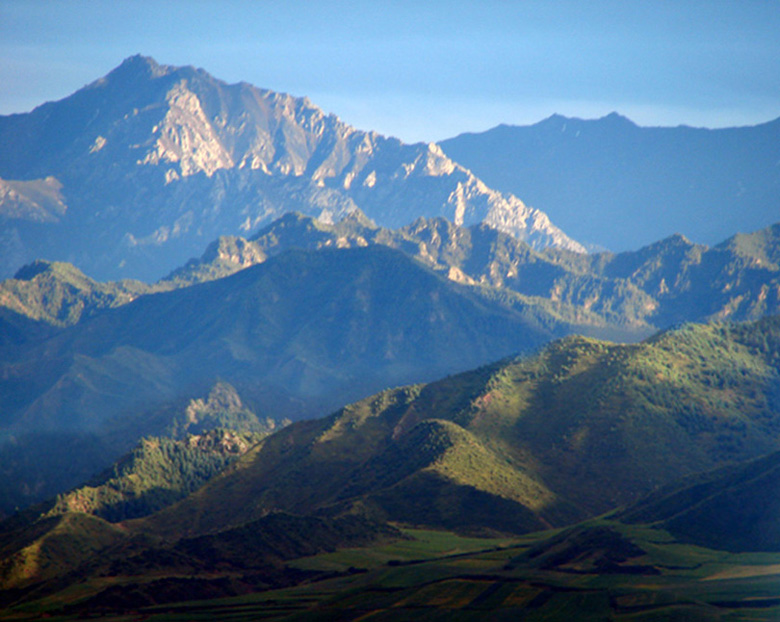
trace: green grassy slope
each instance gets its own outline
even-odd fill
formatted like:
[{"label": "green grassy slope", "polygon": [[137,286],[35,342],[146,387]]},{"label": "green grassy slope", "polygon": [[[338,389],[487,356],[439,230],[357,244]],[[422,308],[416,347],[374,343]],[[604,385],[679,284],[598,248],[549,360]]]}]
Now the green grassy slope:
[{"label": "green grassy slope", "polygon": [[[120,527],[114,526],[99,518],[85,514],[71,513],[46,519],[0,535],[0,591],[20,590],[46,580],[58,578],[74,570],[98,552],[125,539],[127,534]],[[6,596],[13,599],[13,593]]]},{"label": "green grassy slope", "polygon": [[[486,297],[480,289],[452,283],[398,251],[379,246],[315,252],[291,251],[223,279],[141,298],[115,309],[108,309],[41,342],[23,345],[2,364],[0,439],[45,432],[96,433],[116,456],[141,437],[165,433],[154,413],[185,398],[205,392],[220,379],[232,383],[251,400],[254,412],[277,420],[318,415],[388,386],[435,378],[533,347],[572,329],[570,324],[517,297],[508,303]],[[93,464],[93,473],[108,463]]]},{"label": "green grassy slope", "polygon": [[[770,318],[753,324],[690,326],[663,333],[641,344],[621,345],[574,337],[553,343],[535,356],[505,361],[426,385],[386,391],[346,408],[325,419],[295,424],[272,436],[246,455],[231,473],[212,482],[185,501],[150,519],[152,529],[206,531],[249,520],[272,508],[304,513],[327,507],[360,507],[406,523],[524,531],[540,524],[562,525],[582,516],[633,503],[644,494],[679,477],[767,453],[780,446],[780,395],[777,390],[780,353],[780,318]],[[492,504],[505,510],[481,513],[473,509]]]},{"label": "green grassy slope", "polygon": [[[430,617],[524,616],[533,619],[634,619],[707,618],[741,611],[756,619],[770,619],[780,605],[769,578],[780,571],[777,555],[720,552],[700,547],[776,551],[776,502],[779,420],[780,317],[748,324],[684,326],[638,344],[620,345],[581,338],[559,340],[531,357],[503,361],[433,383],[383,391],[322,419],[295,423],[262,440],[224,472],[181,501],[153,515],[114,527],[96,518],[73,513],[42,520],[3,535],[9,591],[15,614],[57,610],[64,614],[122,612],[156,603],[239,595],[336,575],[320,588],[295,587],[285,614],[404,619],[412,610]],[[621,514],[515,540],[511,547],[495,549],[495,541],[475,555],[424,553],[425,546],[386,544],[400,535],[382,521],[453,528],[473,533],[522,532],[572,524],[581,516],[602,512],[685,475],[773,450],[773,454],[661,490]],[[69,525],[87,553],[67,563],[46,550],[59,524]],[[219,602],[203,606],[207,616],[221,616]],[[245,596],[251,604],[265,602],[273,596]],[[187,619],[191,605],[172,606]],[[42,568],[47,558],[51,574],[23,570]],[[249,603],[245,615],[256,615],[259,609]],[[370,544],[368,551],[339,549]],[[263,615],[276,620],[273,606]]]}]

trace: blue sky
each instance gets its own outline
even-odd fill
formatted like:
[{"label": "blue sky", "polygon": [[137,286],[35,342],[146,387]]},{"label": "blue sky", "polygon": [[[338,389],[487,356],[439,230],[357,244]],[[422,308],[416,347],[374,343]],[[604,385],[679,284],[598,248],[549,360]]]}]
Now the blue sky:
[{"label": "blue sky", "polygon": [[225,82],[246,81],[261,87],[309,97],[315,104],[362,129],[371,129],[410,141],[443,139],[465,131],[482,131],[500,123],[531,124],[555,113],[592,119],[616,110],[642,125],[688,125],[714,127],[757,124],[780,116],[780,0],[577,1],[513,2],[367,1],[152,1],[0,0],[0,114],[27,111],[45,101],[62,98],[109,71],[135,52],[153,56],[159,63],[202,67]]}]

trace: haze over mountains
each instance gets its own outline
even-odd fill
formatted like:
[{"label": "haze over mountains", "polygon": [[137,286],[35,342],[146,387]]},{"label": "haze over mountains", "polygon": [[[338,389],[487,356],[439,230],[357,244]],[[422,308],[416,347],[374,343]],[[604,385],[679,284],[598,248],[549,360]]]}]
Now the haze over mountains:
[{"label": "haze over mountains", "polygon": [[92,280],[70,264],[39,261],[22,268],[14,278],[0,283],[0,315],[9,324],[31,320],[56,326],[69,326],[109,308],[120,306],[144,294],[168,291],[224,277],[292,249],[309,250],[387,246],[402,251],[452,281],[494,289],[515,292],[540,312],[576,326],[577,330],[618,339],[639,338],[650,331],[684,321],[749,320],[776,313],[780,302],[780,226],[776,225],[748,234],[737,234],[713,247],[695,244],[680,236],[673,236],[636,251],[587,255],[551,249],[536,251],[523,242],[483,224],[462,228],[442,218],[420,219],[397,230],[379,227],[357,210],[332,225],[297,213],[288,213],[248,239],[237,236],[224,236],[210,244],[200,258],[190,260],[153,285],[130,280],[103,283]]},{"label": "haze over mountains", "polygon": [[704,471],[735,460],[758,456],[780,446],[780,397],[777,364],[780,359],[780,331],[777,317],[752,324],[730,327],[692,326],[669,332],[637,345],[619,345],[575,337],[556,342],[533,357],[509,360],[429,384],[385,391],[321,419],[290,426],[264,441],[232,474],[209,483],[192,497],[151,520],[159,529],[208,531],[260,517],[269,507],[305,514],[331,504],[343,511],[355,503],[401,523],[446,527],[469,526],[519,532],[567,523],[637,501],[641,496],[684,475]]},{"label": "haze over mountains", "polygon": [[446,154],[471,170],[493,188],[518,194],[530,205],[545,211],[559,226],[580,241],[618,251],[633,250],[678,232],[699,243],[714,244],[738,232],[749,232],[777,222],[780,209],[780,119],[754,126],[711,130],[687,127],[640,127],[616,113],[593,121],[556,115],[530,126],[499,126],[482,133],[465,133],[440,143]]},{"label": "haze over mountains", "polygon": [[[615,115],[591,123],[554,117],[530,129],[529,162],[542,186],[565,185],[560,197],[604,236],[619,235],[623,223],[607,214],[618,206],[643,228],[641,199],[659,179],[653,168],[661,160],[671,190],[699,183],[697,166],[667,153],[675,145],[691,158],[702,148],[702,180],[723,173],[699,194],[719,214],[736,176],[746,180],[744,217],[762,224],[742,234],[735,225],[709,247],[675,233],[626,251],[590,253],[510,192],[493,190],[436,145],[410,144],[351,128],[302,99],[217,80],[200,69],[168,67],[138,55],[70,97],[0,121],[0,268],[14,275],[0,283],[0,519],[0,595],[0,617],[123,615],[151,605],[290,587],[293,591],[260,604],[262,619],[280,620],[297,612],[341,619],[408,619],[412,614],[482,620],[487,612],[513,619],[574,619],[587,610],[597,619],[726,617],[734,610],[780,612],[775,584],[766,599],[751,583],[738,602],[703,584],[736,560],[714,550],[780,551],[776,497],[780,430],[780,224],[773,209],[775,124],[712,133],[686,128],[646,131]],[[525,157],[498,131],[452,139],[446,150],[474,141],[474,162],[502,183],[517,179]],[[229,610],[231,619],[257,619],[250,597]],[[738,572],[751,572],[769,558],[742,558]],[[718,155],[744,159],[729,172],[718,169]],[[604,197],[603,211],[565,193]],[[693,224],[689,209],[678,203],[674,222]],[[496,141],[494,162],[482,151],[486,137]],[[615,193],[588,194],[592,178]],[[654,213],[653,223],[663,229],[673,221]],[[145,608],[138,616],[179,614]],[[194,617],[225,618],[204,608]],[[632,182],[637,203],[626,204]]]},{"label": "haze over mountains", "polygon": [[202,251],[204,246],[219,235],[249,233],[287,211],[297,210],[328,221],[358,207],[380,224],[398,228],[419,217],[442,215],[457,223],[471,224],[483,221],[537,245],[553,244],[579,251],[583,248],[553,225],[543,213],[526,206],[514,196],[493,191],[471,173],[445,156],[436,144],[407,145],[374,133],[355,130],[304,99],[264,90],[242,83],[229,86],[199,69],[163,66],[148,58],[135,55],[112,72],[61,101],[44,104],[30,113],[0,117],[0,216],[2,220],[2,276],[9,277],[23,264],[39,258],[70,261],[92,277],[110,279],[128,277],[155,280]]},{"label": "haze over mountains", "polygon": [[[3,380],[0,387],[4,409],[1,422],[7,473],[18,494],[6,496],[7,503],[27,489],[30,501],[76,483],[105,464],[105,452],[116,455],[142,436],[162,433],[172,424],[165,408],[184,399],[203,396],[219,379],[232,382],[261,418],[284,419],[318,416],[382,388],[439,377],[538,346],[555,336],[570,332],[570,325],[517,296],[506,301],[442,277],[399,251],[378,245],[363,248],[289,251],[224,278],[141,297],[113,309],[105,309],[57,333],[23,331],[0,352]],[[63,437],[60,447],[80,448],[88,472],[71,473],[57,461],[67,461],[67,451],[41,461],[50,469],[42,476],[25,468],[26,460],[42,451],[51,455],[46,439],[55,433]],[[56,284],[45,281],[45,290],[72,292],[70,283]],[[12,327],[24,327],[27,317],[10,311]],[[86,290],[84,299],[100,299],[99,288]],[[32,279],[52,276],[42,272]],[[24,452],[26,458],[9,458]]]},{"label": "haze over mountains", "polygon": [[[220,235],[249,235],[287,211],[299,211],[330,222],[358,207],[381,226],[399,228],[419,217],[444,216],[458,225],[485,223],[541,248],[549,245],[580,251],[585,249],[577,240],[618,251],[631,250],[677,233],[710,245],[738,231],[749,232],[776,222],[780,184],[778,120],[755,127],[714,130],[687,128],[641,128],[616,114],[592,122],[555,116],[530,127],[501,126],[481,134],[464,134],[440,144],[412,144],[353,129],[306,100],[244,84],[227,85],[200,69],[159,65],[152,59],[135,55],[107,75],[61,101],[47,103],[28,113],[0,117],[0,276],[9,277],[22,265],[37,259],[69,261],[94,278],[114,280],[127,277],[154,281],[201,252],[204,246]],[[547,211],[574,239],[551,223]]]},{"label": "haze over mountains", "polygon": [[[331,225],[300,214],[287,214],[248,240],[234,236],[217,239],[203,254],[152,286],[135,281],[100,284],[68,264],[36,262],[0,285],[0,317],[3,328],[1,399],[5,405],[1,431],[16,444],[6,445],[5,468],[14,483],[6,492],[6,511],[76,484],[143,436],[161,434],[170,429],[178,404],[205,395],[218,379],[233,383],[259,417],[274,420],[320,416],[352,400],[390,386],[433,379],[537,347],[555,337],[575,333],[633,341],[678,322],[720,319],[755,319],[777,312],[780,301],[780,238],[777,227],[732,238],[710,249],[676,236],[632,253],[588,255],[553,249],[535,251],[525,243],[482,224],[465,229],[442,219],[420,219],[399,231],[378,227],[357,211]],[[64,435],[61,447],[80,448],[81,462],[63,469],[50,450],[51,435]],[[40,452],[51,455],[34,470],[25,465]]]}]

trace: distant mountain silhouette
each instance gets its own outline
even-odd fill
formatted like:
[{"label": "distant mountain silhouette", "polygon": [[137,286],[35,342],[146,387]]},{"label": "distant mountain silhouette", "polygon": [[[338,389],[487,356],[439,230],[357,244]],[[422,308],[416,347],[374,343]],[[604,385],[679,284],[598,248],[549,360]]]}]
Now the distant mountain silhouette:
[{"label": "distant mountain silhouette", "polygon": [[698,243],[712,244],[738,232],[748,232],[777,222],[780,208],[780,119],[755,126],[712,130],[687,127],[640,127],[624,117],[614,113],[593,121],[555,115],[530,127],[501,125],[482,133],[468,133],[440,142],[446,154],[462,164],[496,190],[520,194],[528,204],[542,210],[576,239],[617,251],[635,249],[678,232]]}]

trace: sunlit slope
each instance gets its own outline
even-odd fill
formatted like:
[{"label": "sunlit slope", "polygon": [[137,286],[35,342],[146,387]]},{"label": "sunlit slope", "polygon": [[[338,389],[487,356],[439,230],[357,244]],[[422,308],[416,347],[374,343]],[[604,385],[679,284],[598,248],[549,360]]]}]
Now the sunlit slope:
[{"label": "sunlit slope", "polygon": [[[274,509],[297,512],[341,511],[349,507],[366,508],[384,517],[409,523],[525,531],[536,523],[558,525],[632,502],[653,489],[683,476],[773,451],[780,441],[780,402],[778,392],[778,362],[780,355],[780,318],[770,318],[754,324],[736,325],[686,326],[635,345],[621,345],[574,337],[555,342],[533,357],[508,360],[429,384],[386,391],[346,408],[325,419],[292,425],[266,440],[240,460],[232,472],[213,481],[190,498],[158,515],[149,523],[160,529],[207,531],[248,520]],[[480,515],[476,508],[488,506],[514,508]]]}]

